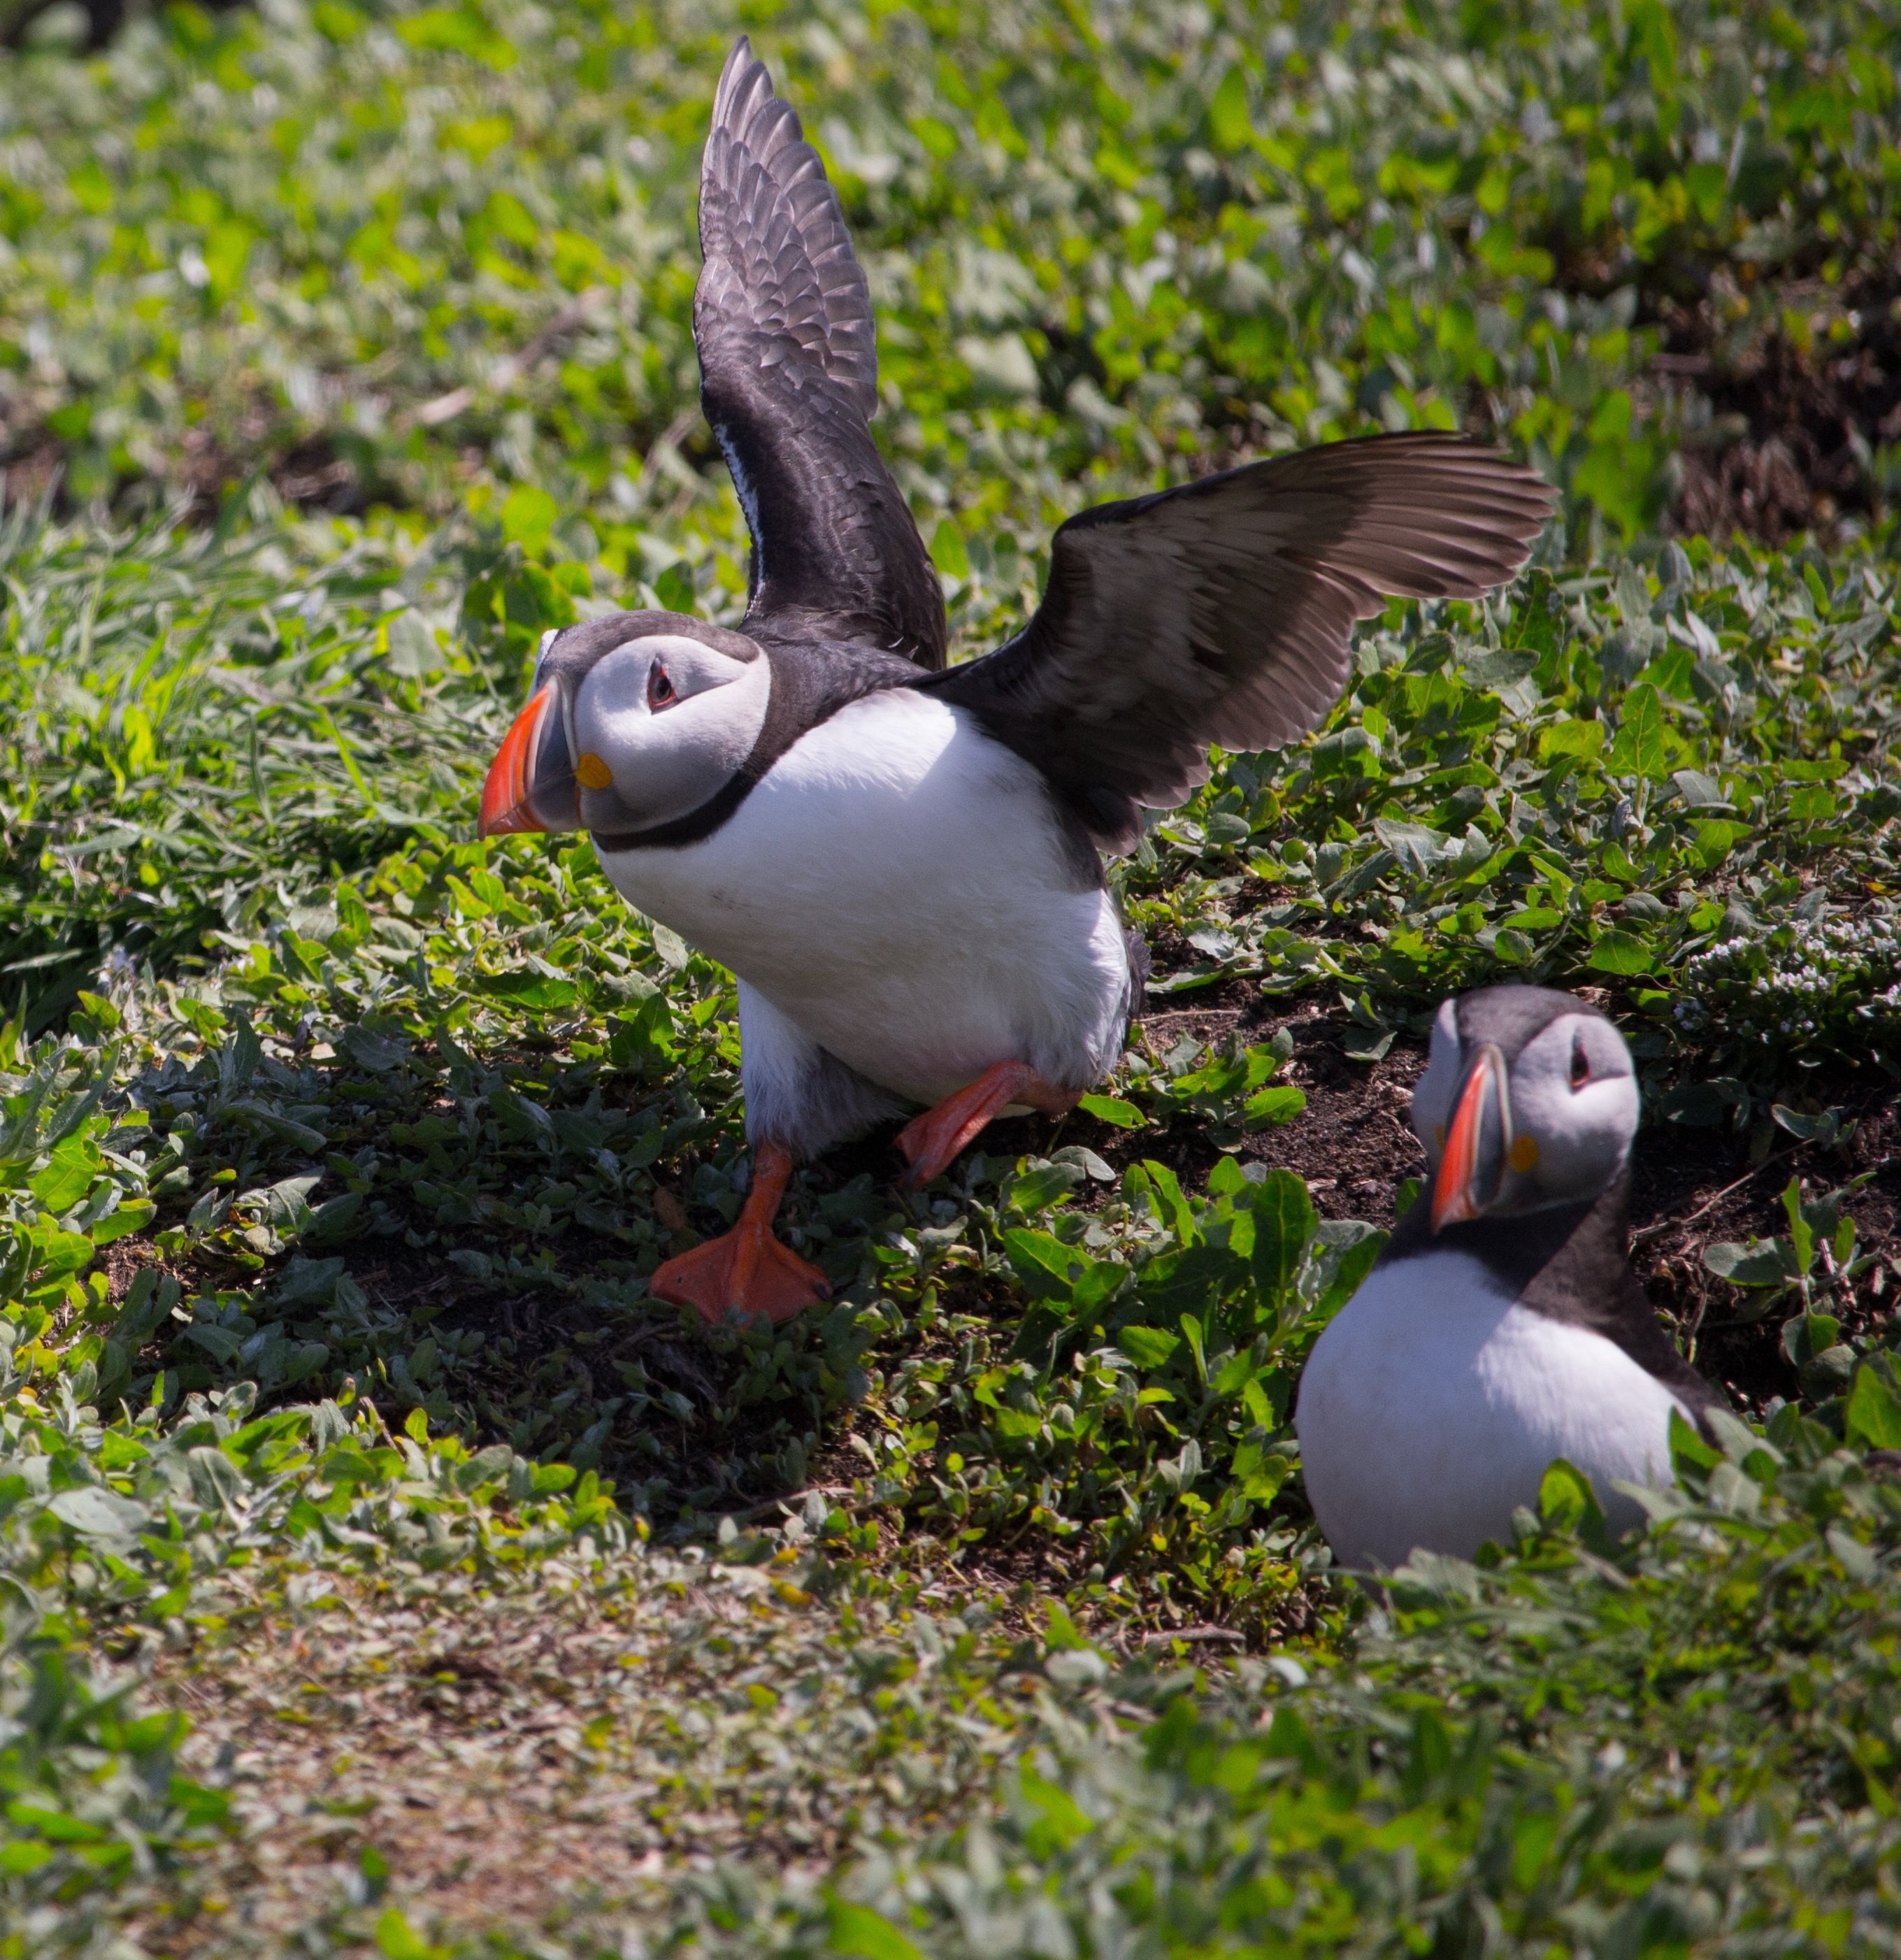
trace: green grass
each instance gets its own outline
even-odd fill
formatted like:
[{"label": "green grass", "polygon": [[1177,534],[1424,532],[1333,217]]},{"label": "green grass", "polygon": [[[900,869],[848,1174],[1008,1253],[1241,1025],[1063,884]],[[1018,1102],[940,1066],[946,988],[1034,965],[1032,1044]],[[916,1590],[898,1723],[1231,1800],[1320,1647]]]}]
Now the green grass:
[{"label": "green grass", "polygon": [[[1769,352],[1817,386],[1885,345],[1901,176],[1891,7],[1339,7],[746,12],[323,5],[138,19],[95,61],[45,44],[0,66],[0,410],[9,487],[0,540],[0,1953],[828,1951],[862,1957],[1217,1949],[1856,1955],[1893,1946],[1896,1500],[1861,1452],[1901,1444],[1885,1203],[1901,1004],[1893,437],[1870,422],[1826,535],[1793,544],[1664,533],[1674,489],[1750,442],[1656,352],[1695,313],[1725,387]],[[883,1137],[804,1173],[786,1220],[835,1299],[777,1335],[701,1328],[645,1296],[655,1265],[733,1217],[745,1176],[731,978],[613,897],[583,844],[472,842],[475,794],[542,631],[599,606],[670,603],[730,622],[743,606],[743,527],[692,405],[692,175],[719,59],[749,27],[838,175],[880,307],[884,441],[933,548],[962,648],[990,644],[1032,602],[1050,531],[1072,509],[1260,450],[1408,423],[1483,430],[1538,460],[1567,499],[1532,571],[1488,606],[1394,606],[1362,635],[1353,690],[1317,737],[1276,756],[1234,757],[1115,874],[1159,956],[1153,1015],[1105,1091],[1063,1125],[1001,1130],[926,1195],[899,1197]],[[1327,1578],[1288,1419],[1302,1357],[1393,1221],[1321,1216],[1302,1179],[1334,1094],[1293,1035],[1324,1025],[1359,1068],[1417,1040],[1443,994],[1508,976],[1600,989],[1638,1052],[1650,1116],[1639,1150],[1789,1187],[1683,1257],[1706,1301],[1680,1331],[1741,1371],[1758,1421],[1683,1457],[1686,1508],[1618,1550],[1563,1479],[1486,1570],[1426,1564],[1383,1602]]]}]

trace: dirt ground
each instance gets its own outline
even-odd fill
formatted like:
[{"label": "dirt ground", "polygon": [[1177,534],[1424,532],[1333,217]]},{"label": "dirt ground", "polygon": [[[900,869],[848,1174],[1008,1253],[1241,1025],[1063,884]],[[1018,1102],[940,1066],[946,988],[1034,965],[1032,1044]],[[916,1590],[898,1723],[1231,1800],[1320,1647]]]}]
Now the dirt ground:
[{"label": "dirt ground", "polygon": [[1667,345],[1652,364],[1653,378],[1667,392],[1703,397],[1709,418],[1681,450],[1682,487],[1670,520],[1676,533],[1725,538],[1737,530],[1775,545],[1808,529],[1829,536],[1845,520],[1865,521],[1875,514],[1880,492],[1870,469],[1870,457],[1901,441],[1901,279],[1891,272],[1854,278],[1833,291],[1818,282],[1791,282],[1777,295],[1776,325],[1738,338],[1721,325],[1722,293],[1712,291],[1692,303],[1666,302],[1660,311]]}]

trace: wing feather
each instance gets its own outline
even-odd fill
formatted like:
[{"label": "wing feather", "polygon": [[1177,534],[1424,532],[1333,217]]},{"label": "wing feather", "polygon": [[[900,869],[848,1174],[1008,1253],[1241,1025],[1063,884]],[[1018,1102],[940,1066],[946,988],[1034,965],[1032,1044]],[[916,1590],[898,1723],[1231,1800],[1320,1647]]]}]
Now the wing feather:
[{"label": "wing feather", "polygon": [[997,737],[1035,762],[1109,848],[1127,848],[1137,832],[1136,805],[1164,807],[1180,801],[1208,776],[1210,744],[1245,750],[1275,747],[1311,730],[1344,689],[1353,625],[1381,610],[1388,597],[1476,597],[1514,576],[1551,512],[1554,495],[1537,476],[1481,446],[1436,434],[1410,434],[1345,442],[1262,462],[1156,495],[1083,511],[1057,530],[1043,601],[1022,632],[992,654],[921,683],[969,708]]},{"label": "wing feather", "polygon": [[778,97],[744,37],[735,44],[720,78],[702,165],[700,224],[704,264],[695,300],[694,332],[701,364],[701,400],[745,508],[752,542],[749,627],[869,644],[904,654],[928,670],[943,667],[947,638],[941,587],[908,508],[867,425],[878,404],[875,326],[868,290],[834,193],[791,107]]}]

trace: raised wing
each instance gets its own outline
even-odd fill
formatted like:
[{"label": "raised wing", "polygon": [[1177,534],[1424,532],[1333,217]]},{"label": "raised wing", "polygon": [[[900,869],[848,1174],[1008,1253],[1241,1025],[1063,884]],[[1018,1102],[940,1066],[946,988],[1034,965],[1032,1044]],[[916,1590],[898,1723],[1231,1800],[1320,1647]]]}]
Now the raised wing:
[{"label": "raised wing", "polygon": [[1055,533],[1048,582],[1038,609],[1020,634],[990,655],[918,683],[968,708],[993,735],[1035,762],[1107,848],[1129,848],[1140,830],[1136,806],[1172,807],[1209,775],[1208,745],[1250,751],[1278,746],[1317,725],[1344,689],[1353,624],[1380,612],[1388,597],[1477,597],[1521,568],[1555,501],[1542,479],[1483,447],[1438,434],[1407,434],[1348,441],[1275,458],[1155,495],[1085,511]]},{"label": "raised wing", "polygon": [[699,221],[704,261],[693,313],[704,412],[723,452],[748,520],[752,543],[749,625],[871,644],[932,670],[943,667],[948,635],[940,587],[908,508],[874,443],[867,422],[877,405],[875,332],[869,296],[835,195],[792,109],[774,95],[768,73],[741,37],[722,72],[703,162]]}]

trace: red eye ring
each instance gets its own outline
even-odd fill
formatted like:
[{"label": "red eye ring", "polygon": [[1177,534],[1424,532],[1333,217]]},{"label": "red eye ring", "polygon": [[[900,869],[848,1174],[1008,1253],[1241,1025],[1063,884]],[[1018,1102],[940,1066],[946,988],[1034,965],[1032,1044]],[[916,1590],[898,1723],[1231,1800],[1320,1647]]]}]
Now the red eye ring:
[{"label": "red eye ring", "polygon": [[647,692],[647,704],[650,711],[656,712],[674,704],[678,698],[675,689],[662,664],[656,660],[650,668]]},{"label": "red eye ring", "polygon": [[1591,1078],[1590,1062],[1581,1037],[1575,1040],[1569,1069],[1569,1084],[1574,1090],[1584,1086]]}]

